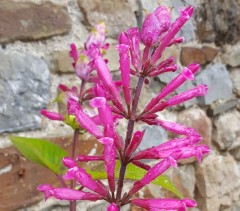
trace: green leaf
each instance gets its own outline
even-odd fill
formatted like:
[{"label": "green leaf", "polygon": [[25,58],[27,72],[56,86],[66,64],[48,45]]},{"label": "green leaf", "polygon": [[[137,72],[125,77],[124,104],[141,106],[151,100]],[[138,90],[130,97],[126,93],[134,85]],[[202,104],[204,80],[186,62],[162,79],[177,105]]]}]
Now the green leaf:
[{"label": "green leaf", "polygon": [[11,136],[10,139],[14,145],[26,158],[35,163],[46,167],[53,171],[54,173],[59,174],[60,174],[63,169],[62,160],[63,157],[67,155],[67,152],[60,147],[54,144],[49,141],[41,139],[31,138],[21,137]]},{"label": "green leaf", "polygon": [[[170,191],[176,195],[180,198],[182,198],[183,197],[181,193],[170,180],[166,175],[161,175],[151,182],[152,183],[156,185],[160,186]],[[147,171],[134,165],[131,163],[129,163],[126,170],[125,177],[126,179],[135,180],[139,180],[143,178]],[[88,173],[95,179],[105,179],[107,178],[107,174],[104,169],[103,165],[102,165],[96,170],[87,170]],[[115,175],[116,179],[118,179],[120,168],[120,163],[121,162],[117,161],[115,171]]]}]

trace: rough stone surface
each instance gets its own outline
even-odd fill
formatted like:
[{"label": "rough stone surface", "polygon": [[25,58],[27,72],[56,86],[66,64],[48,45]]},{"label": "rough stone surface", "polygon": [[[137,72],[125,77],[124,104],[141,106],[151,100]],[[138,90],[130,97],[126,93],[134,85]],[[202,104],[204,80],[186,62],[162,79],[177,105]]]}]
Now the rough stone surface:
[{"label": "rough stone surface", "polygon": [[238,44],[233,46],[229,45],[226,45],[224,48],[224,52],[222,56],[222,59],[224,63],[231,66],[231,67],[235,67],[240,66],[240,44]]},{"label": "rough stone surface", "polygon": [[215,64],[207,66],[207,68],[201,72],[200,73],[200,74],[196,76],[196,82],[197,84],[201,84],[203,83],[207,85],[208,87],[208,91],[207,95],[204,96],[199,98],[199,103],[205,105],[206,105],[210,104],[216,100],[220,99],[224,100],[225,99],[230,99],[232,95],[232,82],[230,79],[229,74],[224,64],[216,63]]},{"label": "rough stone surface", "polygon": [[29,3],[17,3],[12,1],[6,0],[1,0],[0,5],[0,43],[5,43],[17,40],[24,40],[22,41],[35,40],[50,37],[56,35],[60,35],[65,34],[69,32],[71,28],[70,19],[67,14],[67,10],[66,8],[52,3],[48,1],[40,5],[28,2]]},{"label": "rough stone surface", "polygon": [[214,48],[206,46],[202,47],[204,48],[185,47],[182,47],[181,51],[181,55],[180,60],[181,58],[181,63],[185,66],[192,63],[200,63],[198,64],[204,65],[212,61],[217,54],[218,52],[218,50]]},{"label": "rough stone surface", "polygon": [[195,15],[195,19],[197,24],[197,35],[200,42],[215,42],[219,45],[223,43],[228,43],[233,44],[239,41],[240,37],[238,36],[240,32],[240,27],[239,23],[240,19],[240,2],[237,0],[222,0],[220,4],[218,0],[214,0],[207,2],[202,0],[196,9]]},{"label": "rough stone surface", "polygon": [[41,59],[29,54],[22,53],[15,51],[6,51],[8,52],[1,51],[0,56],[1,60],[0,61],[0,132],[7,132],[20,131],[28,129],[34,129],[40,127],[40,123],[39,110],[44,107],[45,107],[49,100],[50,78],[49,71],[47,66],[45,62]]},{"label": "rough stone surface", "polygon": [[207,115],[210,117],[212,117],[223,113],[237,106],[238,105],[240,105],[240,101],[236,98],[232,98],[232,99],[224,101],[220,100],[213,103],[211,105],[207,110]]},{"label": "rough stone surface", "polygon": [[202,211],[207,211],[220,210],[220,207],[230,207],[232,203],[236,202],[240,200],[240,173],[236,162],[231,155],[224,156],[211,154],[203,160],[201,164],[196,166],[196,185],[197,189],[195,198],[197,199],[198,204],[198,208]]},{"label": "rough stone surface", "polygon": [[210,119],[209,119],[204,111],[197,107],[192,107],[192,108],[185,110],[179,113],[177,122],[181,123],[182,124],[193,128],[197,130],[197,131],[202,137],[202,141],[199,143],[204,144],[211,146],[212,132],[212,123]]},{"label": "rough stone surface", "polygon": [[137,25],[136,17],[134,12],[132,6],[131,2],[129,0],[125,1],[117,1],[107,0],[103,1],[97,0],[77,0],[80,9],[84,15],[84,23],[89,26],[92,26],[96,24],[100,21],[104,21],[106,25],[107,29],[107,35],[111,37],[116,38],[120,32],[129,28]]},{"label": "rough stone surface", "polygon": [[240,114],[238,111],[234,110],[228,112],[221,115],[214,121],[215,128],[213,135],[213,140],[221,150],[230,150],[239,149],[239,157],[240,155],[240,126],[239,128],[240,122]]},{"label": "rough stone surface", "polygon": [[[195,172],[194,167],[191,165],[186,165],[182,166],[178,166],[178,168],[177,169],[173,168],[170,169],[167,173],[170,179],[177,188],[182,194],[184,197],[185,198],[194,198],[195,182],[196,184]],[[176,197],[173,195],[166,195],[165,193],[165,197]]]},{"label": "rough stone surface", "polygon": [[168,140],[167,138],[168,138],[166,130],[165,130],[158,126],[145,126],[147,127],[142,127],[142,131],[144,129],[146,129],[144,136],[141,143],[139,147],[139,150],[144,150],[142,149],[150,148],[150,147],[159,145],[164,142]]},{"label": "rough stone surface", "polygon": [[106,53],[106,55],[103,55],[105,56],[103,57],[108,59],[108,66],[111,72],[112,71],[118,71],[119,69],[119,54],[116,48],[115,49],[116,42],[115,44],[111,44],[109,48]]},{"label": "rough stone surface", "polygon": [[235,70],[230,71],[230,77],[232,81],[233,85],[233,91],[239,98],[240,96],[240,68],[236,68],[238,69],[233,69]]},{"label": "rough stone surface", "polygon": [[73,73],[75,72],[73,67],[72,64],[72,60],[69,56],[69,51],[67,50],[63,50],[61,51],[57,51],[52,53],[47,60],[49,67],[53,72],[68,73]]}]

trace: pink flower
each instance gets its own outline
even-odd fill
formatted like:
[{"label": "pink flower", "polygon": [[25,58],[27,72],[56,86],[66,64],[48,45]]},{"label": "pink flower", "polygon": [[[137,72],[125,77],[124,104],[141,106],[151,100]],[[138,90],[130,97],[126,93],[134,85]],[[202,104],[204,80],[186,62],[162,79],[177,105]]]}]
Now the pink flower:
[{"label": "pink flower", "polygon": [[119,210],[118,206],[114,203],[110,204],[107,208],[107,211],[119,211]]},{"label": "pink flower", "polygon": [[160,6],[154,11],[154,12],[147,15],[144,20],[141,31],[141,39],[143,43],[147,46],[148,46],[152,45],[157,42],[162,33],[167,31],[169,29],[171,22],[170,12],[166,7]]},{"label": "pink flower", "polygon": [[194,79],[194,75],[192,74],[196,73],[199,68],[199,64],[191,64],[189,65],[183,69],[181,73],[173,79],[170,83],[166,85],[158,95],[150,101],[144,110],[145,112],[149,111],[162,99],[175,90],[184,83],[187,79],[192,80]]},{"label": "pink flower", "polygon": [[145,131],[145,130],[143,131],[136,131],[127,149],[126,150],[126,156],[128,157],[132,156],[131,155],[137,148],[140,144],[144,135]]},{"label": "pink flower", "polygon": [[91,193],[82,191],[75,190],[68,188],[53,188],[51,185],[45,184],[38,186],[38,190],[44,193],[45,195],[45,200],[46,200],[50,197],[55,197],[56,199],[65,200],[86,200],[95,201],[99,200],[103,198],[101,195],[95,193]]},{"label": "pink flower", "polygon": [[112,193],[115,191],[115,176],[114,174],[116,162],[116,151],[114,146],[114,142],[112,138],[105,137],[98,140],[99,142],[104,144],[104,155],[105,167],[107,174],[109,186]]},{"label": "pink flower", "polygon": [[120,111],[124,111],[120,96],[114,83],[113,82],[112,77],[110,73],[109,69],[106,64],[102,57],[101,57],[99,53],[95,52],[97,53],[94,53],[94,62],[97,72],[97,73],[103,84],[106,90],[111,94],[112,98],[111,98],[114,104]]},{"label": "pink flower", "polygon": [[131,203],[143,208],[147,210],[153,211],[162,210],[171,210],[171,211],[175,210],[182,211],[186,211],[186,208],[190,208],[198,206],[197,205],[197,204],[194,200],[188,199],[179,199],[181,200],[175,199],[135,199],[131,200]]},{"label": "pink flower", "polygon": [[132,195],[138,191],[143,187],[148,184],[164,172],[170,167],[172,166],[176,167],[177,165],[176,160],[171,157],[169,157],[162,160],[162,161],[158,163],[150,169],[148,171],[141,180],[138,181],[134,183],[133,187],[130,190],[128,194],[129,195],[131,196]]},{"label": "pink flower", "polygon": [[92,178],[84,169],[77,166],[73,166],[75,167],[70,168],[63,177],[66,180],[70,180],[74,179],[78,182],[83,186],[105,197],[108,195],[107,191]]},{"label": "pink flower", "polygon": [[91,48],[94,47],[100,48],[104,46],[105,38],[106,27],[104,22],[100,22],[102,23],[97,24],[95,27],[88,36],[88,37],[85,43],[85,48],[86,50]]},{"label": "pink flower", "polygon": [[130,61],[129,50],[129,46],[124,44],[120,44],[115,47],[119,50],[119,54],[120,60],[119,59],[120,64],[121,78],[122,78],[123,90],[125,100],[127,105],[130,106],[131,100],[131,96],[130,79]]},{"label": "pink flower", "polygon": [[101,138],[103,137],[103,133],[102,132],[98,127],[92,120],[89,116],[80,109],[75,109],[75,115],[77,120],[81,127],[88,131],[89,133],[93,135],[97,138]]},{"label": "pink flower", "polygon": [[52,120],[63,121],[64,121],[64,116],[60,114],[55,112],[51,112],[44,109],[43,108],[40,112],[42,115]]},{"label": "pink flower", "polygon": [[193,7],[189,7],[184,10],[179,11],[181,12],[181,13],[180,17],[172,24],[169,30],[162,39],[160,44],[159,46],[154,53],[151,59],[151,64],[154,65],[158,60],[161,56],[164,50],[174,38],[174,37],[176,34],[182,27],[186,22],[188,20],[189,20],[193,13],[194,9]]}]

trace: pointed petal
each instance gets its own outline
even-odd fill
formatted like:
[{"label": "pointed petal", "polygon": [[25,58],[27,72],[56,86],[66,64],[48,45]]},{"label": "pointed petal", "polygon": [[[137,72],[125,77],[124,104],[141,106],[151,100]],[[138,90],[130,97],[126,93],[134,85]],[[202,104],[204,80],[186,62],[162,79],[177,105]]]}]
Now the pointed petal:
[{"label": "pointed petal", "polygon": [[64,116],[60,114],[55,112],[51,112],[47,110],[43,109],[40,111],[41,114],[49,119],[53,120],[62,121],[64,120]]},{"label": "pointed petal", "polygon": [[98,140],[98,141],[104,144],[104,155],[105,167],[108,177],[108,181],[110,189],[112,193],[115,191],[115,177],[114,173],[116,162],[116,151],[114,145],[114,140],[111,138],[105,137]]}]

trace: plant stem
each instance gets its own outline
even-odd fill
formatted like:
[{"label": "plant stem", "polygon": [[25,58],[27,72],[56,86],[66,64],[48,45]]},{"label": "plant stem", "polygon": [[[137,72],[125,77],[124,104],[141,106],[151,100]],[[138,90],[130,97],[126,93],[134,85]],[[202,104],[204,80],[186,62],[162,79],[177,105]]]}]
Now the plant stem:
[{"label": "plant stem", "polygon": [[121,166],[119,174],[118,186],[117,191],[117,198],[118,202],[120,200],[123,186],[123,183],[127,166],[128,162],[126,159],[125,152],[130,143],[130,142],[132,138],[135,121],[135,117],[137,109],[139,99],[143,84],[145,78],[142,76],[140,76],[138,82],[136,89],[136,90],[132,104],[131,118],[129,119],[127,128],[127,132],[125,142],[124,151],[121,162]]},{"label": "plant stem", "polygon": [[[72,153],[72,158],[75,160],[77,153],[77,148],[79,133],[79,129],[75,129],[74,134],[73,140]],[[76,211],[76,201],[70,201],[70,211]],[[74,189],[75,187],[75,182],[76,181],[72,180],[70,186],[71,189]]]}]

